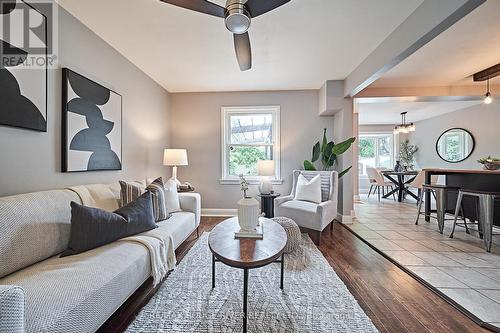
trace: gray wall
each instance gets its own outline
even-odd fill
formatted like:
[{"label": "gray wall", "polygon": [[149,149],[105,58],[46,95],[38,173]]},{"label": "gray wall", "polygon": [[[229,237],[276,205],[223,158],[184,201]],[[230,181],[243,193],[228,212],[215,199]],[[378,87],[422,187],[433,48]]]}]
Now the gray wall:
[{"label": "gray wall", "polygon": [[[481,167],[477,160],[488,155],[500,157],[500,147],[499,128],[500,120],[500,101],[496,101],[489,105],[482,104],[458,111],[421,121],[416,123],[416,131],[410,135],[410,139],[411,143],[416,145],[420,148],[416,155],[416,159],[419,167],[423,168],[428,167],[434,167],[458,169],[469,168],[476,169]],[[470,157],[464,161],[459,163],[448,163],[439,158],[435,149],[436,142],[439,136],[446,130],[453,127],[457,127],[467,129],[474,137],[476,145],[474,151]]]},{"label": "gray wall", "polygon": [[123,171],[73,173],[65,174],[61,173],[61,70],[49,70],[48,97],[48,131],[45,133],[0,126],[0,196],[46,189],[58,188],[70,185],[114,181],[121,179],[133,179],[150,175],[167,174],[167,169],[161,165],[163,149],[169,145],[169,94],[162,88],[110,46],[63,9],[59,7],[59,60],[61,67],[67,67],[114,90],[122,95],[123,109]]},{"label": "gray wall", "polygon": [[[234,92],[212,93],[187,93],[171,94],[171,120],[173,125],[171,129],[171,142],[173,148],[186,148],[188,152],[189,166],[179,168],[179,180],[191,182],[201,194],[203,208],[232,209],[236,207],[236,202],[241,196],[239,185],[220,185],[219,180],[221,176],[221,106],[240,106],[281,105],[281,174],[284,181],[283,185],[275,186],[275,190],[283,194],[289,194],[292,184],[291,173],[293,169],[301,168],[304,159],[310,159],[312,146],[321,137],[323,128],[328,128],[328,135],[332,137],[333,117],[318,117],[318,91],[278,91],[276,92]],[[257,186],[251,186],[251,194],[257,193]]]}]

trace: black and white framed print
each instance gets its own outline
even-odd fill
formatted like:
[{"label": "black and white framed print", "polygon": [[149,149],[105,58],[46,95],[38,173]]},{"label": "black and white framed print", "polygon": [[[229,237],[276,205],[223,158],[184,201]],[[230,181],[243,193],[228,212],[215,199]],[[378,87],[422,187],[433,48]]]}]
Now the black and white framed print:
[{"label": "black and white framed print", "polygon": [[0,125],[4,125],[46,132],[47,128],[47,76],[48,72],[47,41],[47,18],[32,6],[21,0],[14,1],[0,1],[0,112]]},{"label": "black and white framed print", "polygon": [[62,150],[63,154],[62,166],[63,172],[73,172],[107,170],[121,170],[122,166],[122,97],[117,93],[67,68],[63,68],[62,88],[63,126]]}]

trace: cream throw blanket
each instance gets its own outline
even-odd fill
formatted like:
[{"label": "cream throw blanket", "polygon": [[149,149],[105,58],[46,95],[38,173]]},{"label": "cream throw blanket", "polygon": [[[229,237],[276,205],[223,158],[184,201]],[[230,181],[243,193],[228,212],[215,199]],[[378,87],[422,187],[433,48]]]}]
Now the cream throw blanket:
[{"label": "cream throw blanket", "polygon": [[176,259],[174,249],[173,239],[169,231],[159,228],[143,233],[121,239],[118,241],[127,241],[140,243],[147,248],[150,254],[151,268],[151,275],[153,278],[154,287],[159,284],[170,270],[174,269],[176,263]]},{"label": "cream throw blanket", "polygon": [[[119,240],[139,243],[147,248],[150,255],[151,267],[151,274],[155,286],[160,283],[167,273],[175,267],[176,263],[176,259],[174,245],[172,236],[169,231],[165,230],[160,227],[143,233],[127,237]],[[101,184],[94,184],[90,185],[82,185],[67,188],[76,193],[80,198],[83,205],[90,207],[102,209],[108,211],[113,211],[119,208],[117,200],[108,186]]]},{"label": "cream throw blanket", "polygon": [[77,194],[80,198],[84,206],[102,209],[108,211],[113,211],[119,208],[118,201],[115,197],[109,186],[102,184],[92,184],[88,185],[81,185],[67,188]]}]

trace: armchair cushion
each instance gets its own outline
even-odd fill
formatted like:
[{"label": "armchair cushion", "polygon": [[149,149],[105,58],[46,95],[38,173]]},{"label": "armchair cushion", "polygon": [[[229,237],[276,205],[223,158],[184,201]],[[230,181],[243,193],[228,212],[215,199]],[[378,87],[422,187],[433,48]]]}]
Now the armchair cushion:
[{"label": "armchair cushion", "polygon": [[276,207],[276,216],[282,216],[290,218],[295,221],[298,222],[299,226],[315,230],[322,231],[321,220],[321,216],[317,214],[318,204],[310,202],[297,200],[290,200]]},{"label": "armchair cushion", "polygon": [[298,200],[290,200],[292,201],[288,201],[281,205],[282,208],[286,208],[304,211],[310,213],[314,213],[314,215],[317,211],[318,204],[313,202]]}]

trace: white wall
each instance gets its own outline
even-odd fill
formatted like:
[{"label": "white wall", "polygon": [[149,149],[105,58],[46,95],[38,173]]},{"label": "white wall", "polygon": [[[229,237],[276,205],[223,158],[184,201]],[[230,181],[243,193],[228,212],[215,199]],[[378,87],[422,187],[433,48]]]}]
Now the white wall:
[{"label": "white wall", "polygon": [[162,166],[162,158],[163,148],[169,145],[169,94],[161,87],[110,46],[63,9],[59,7],[59,59],[61,67],[67,67],[121,94],[123,99],[123,171],[71,173],[65,174],[60,172],[61,166],[61,69],[49,70],[48,95],[48,129],[45,133],[0,126],[0,196],[40,190],[65,187],[69,185],[116,181],[120,179],[131,179],[164,173],[168,170]]},{"label": "white wall", "polygon": [[[233,209],[241,196],[239,185],[223,185],[219,184],[221,173],[221,106],[240,106],[281,105],[281,174],[284,181],[283,185],[275,186],[275,190],[284,195],[289,194],[292,184],[291,170],[302,168],[303,159],[310,159],[313,144],[321,138],[323,128],[328,128],[328,136],[333,138],[333,117],[318,117],[318,91],[308,90],[304,91],[237,92],[205,93],[181,93],[171,94],[171,120],[173,125],[171,129],[171,143],[173,148],[187,148],[188,152],[189,166],[179,168],[179,180],[191,182],[202,195],[202,208],[225,209]],[[257,186],[251,186],[250,193],[257,194]]]},{"label": "white wall", "polygon": [[[419,147],[416,157],[419,167],[423,168],[428,167],[432,167],[465,169],[476,169],[482,166],[476,162],[478,159],[490,155],[500,158],[500,138],[499,134],[500,118],[500,101],[496,101],[489,105],[482,104],[465,109],[422,121],[416,123],[416,131],[411,134],[410,141]],[[475,140],[475,148],[471,156],[463,162],[457,163],[449,163],[444,161],[438,156],[435,148],[438,137],[445,131],[454,127],[464,128],[469,131],[473,136]]]}]

